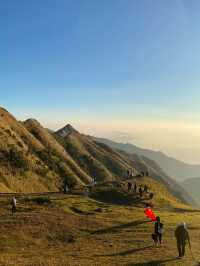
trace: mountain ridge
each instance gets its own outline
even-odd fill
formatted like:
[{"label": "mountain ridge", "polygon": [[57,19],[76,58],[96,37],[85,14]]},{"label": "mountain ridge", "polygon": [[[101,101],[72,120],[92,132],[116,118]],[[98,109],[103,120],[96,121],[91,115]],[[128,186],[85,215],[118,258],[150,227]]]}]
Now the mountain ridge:
[{"label": "mountain ridge", "polygon": [[176,183],[161,171],[157,165],[151,161],[141,157],[133,157],[118,150],[114,149],[103,143],[94,140],[93,138],[80,133],[69,124],[57,132],[53,132],[46,129],[35,119],[29,119],[23,122],[18,121],[8,112],[4,109],[0,109],[0,191],[29,192],[63,191],[66,184],[70,185],[74,187],[79,186],[83,187],[91,183],[94,178],[100,182],[120,182],[127,179],[127,170],[131,170],[137,178],[140,176],[142,171],[148,172],[153,175],[148,177],[156,180],[155,181],[164,184],[170,193],[183,202],[188,202],[193,203],[185,191]]},{"label": "mountain ridge", "polygon": [[200,195],[199,191],[200,183],[200,177],[192,177],[194,178],[189,178],[183,181],[181,184],[186,191],[191,195],[192,195],[195,201],[196,202],[197,202],[200,207]]},{"label": "mountain ridge", "polygon": [[105,138],[93,137],[94,140],[101,142],[113,148],[125,151],[126,152],[141,155],[139,156],[144,156],[157,162],[164,171],[170,176],[176,180],[180,182],[187,178],[191,176],[198,176],[198,175],[200,171],[200,165],[195,164],[191,164],[184,162],[172,157],[166,156],[163,152],[159,151],[155,151],[141,148],[133,144],[127,143],[126,144],[113,141]]}]

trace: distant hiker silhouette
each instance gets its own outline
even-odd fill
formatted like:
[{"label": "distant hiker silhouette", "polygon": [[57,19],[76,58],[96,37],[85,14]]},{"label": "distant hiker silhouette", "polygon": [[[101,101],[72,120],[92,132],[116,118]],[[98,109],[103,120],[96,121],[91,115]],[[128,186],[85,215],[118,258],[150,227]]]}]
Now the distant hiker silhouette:
[{"label": "distant hiker silhouette", "polygon": [[128,182],[128,192],[130,192],[132,188],[132,183],[130,182]]},{"label": "distant hiker silhouette", "polygon": [[17,201],[15,197],[13,197],[11,202],[12,208],[12,213],[13,215],[16,211],[17,205]]},{"label": "distant hiker silhouette", "polygon": [[137,184],[135,182],[134,187],[134,191],[136,194],[137,190]]},{"label": "distant hiker silhouette", "polygon": [[190,250],[191,250],[191,246],[189,234],[187,228],[187,226],[185,222],[182,222],[182,223],[178,225],[175,231],[175,235],[177,242],[177,247],[179,255],[179,256],[177,257],[181,259],[183,256],[184,258],[185,252],[186,241],[188,241]]},{"label": "distant hiker silhouette", "polygon": [[148,193],[148,186],[146,184],[144,187],[144,193]]},{"label": "distant hiker silhouette", "polygon": [[90,187],[86,187],[84,192],[84,196],[88,197],[90,195],[91,189]]},{"label": "distant hiker silhouette", "polygon": [[150,193],[149,196],[150,199],[153,199],[154,195],[154,193]]},{"label": "distant hiker silhouette", "polygon": [[64,189],[64,193],[69,193],[70,192],[70,188],[69,188],[68,184],[66,184]]},{"label": "distant hiker silhouette", "polygon": [[141,199],[143,196],[143,192],[141,186],[139,189],[139,195]]},{"label": "distant hiker silhouette", "polygon": [[131,177],[130,176],[130,173],[128,169],[127,171],[127,178]]},{"label": "distant hiker silhouette", "polygon": [[160,221],[160,217],[156,217],[156,220],[154,228],[154,234],[152,234],[152,238],[156,246],[157,246],[160,244],[161,246],[162,242],[162,236],[164,232],[163,224]]},{"label": "distant hiker silhouette", "polygon": [[95,177],[94,179],[93,177],[90,185],[93,187],[96,185]]}]

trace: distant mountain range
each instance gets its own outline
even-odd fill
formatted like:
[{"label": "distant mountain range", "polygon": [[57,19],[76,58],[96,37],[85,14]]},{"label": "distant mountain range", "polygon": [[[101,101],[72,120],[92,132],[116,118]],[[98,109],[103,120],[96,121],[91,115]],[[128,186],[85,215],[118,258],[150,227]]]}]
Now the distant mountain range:
[{"label": "distant mountain range", "polygon": [[94,140],[101,142],[115,149],[121,150],[131,154],[136,154],[142,156],[144,156],[156,162],[163,170],[167,175],[171,177],[177,181],[181,182],[189,178],[187,177],[196,176],[200,176],[200,165],[195,165],[189,164],[168,156],[161,152],[159,152],[147,149],[143,149],[136,146],[132,144],[127,143],[127,144],[115,142],[108,139],[94,137]]},{"label": "distant mountain range", "polygon": [[33,192],[56,191],[62,191],[66,184],[68,184],[74,187],[78,187],[90,184],[94,177],[99,182],[121,181],[127,177],[127,170],[132,171],[134,175],[138,177],[142,174],[147,175],[149,179],[153,179],[163,185],[174,196],[183,202],[193,203],[192,199],[186,191],[162,170],[162,168],[154,161],[144,156],[136,155],[131,152],[119,151],[123,146],[112,148],[106,144],[102,143],[101,139],[95,139],[80,133],[69,124],[56,132],[45,129],[36,119],[29,119],[23,122],[18,121],[6,110],[0,107],[0,192]]},{"label": "distant mountain range", "polygon": [[182,183],[183,188],[188,192],[199,205],[200,207],[200,177],[196,177],[194,178],[190,178],[186,180],[183,182]]}]

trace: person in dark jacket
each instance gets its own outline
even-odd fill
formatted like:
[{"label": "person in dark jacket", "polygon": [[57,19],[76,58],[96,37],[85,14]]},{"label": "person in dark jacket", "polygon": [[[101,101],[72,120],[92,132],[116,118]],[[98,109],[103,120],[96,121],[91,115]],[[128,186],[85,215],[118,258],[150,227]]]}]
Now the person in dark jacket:
[{"label": "person in dark jacket", "polygon": [[144,193],[148,193],[148,187],[145,183],[144,188]]},{"label": "person in dark jacket", "polygon": [[143,191],[141,187],[139,189],[139,193],[141,199],[143,196]]},{"label": "person in dark jacket", "polygon": [[135,182],[134,187],[134,192],[137,193],[137,184]]},{"label": "person in dark jacket", "polygon": [[132,183],[130,182],[128,182],[128,192],[130,192],[132,188]]},{"label": "person in dark jacket", "polygon": [[163,225],[160,221],[160,217],[156,217],[156,220],[154,228],[154,235],[153,233],[152,237],[156,246],[157,246],[160,244],[161,246],[162,242],[162,236],[164,231],[163,226]]},{"label": "person in dark jacket", "polygon": [[154,193],[150,193],[149,196],[150,199],[153,199],[154,195]]},{"label": "person in dark jacket", "polygon": [[191,246],[190,239],[186,224],[185,222],[182,223],[177,226],[177,227],[175,231],[175,235],[177,242],[177,247],[179,255],[179,256],[177,257],[181,259],[183,256],[184,258],[185,252],[186,241],[188,241],[190,249],[191,249]]}]

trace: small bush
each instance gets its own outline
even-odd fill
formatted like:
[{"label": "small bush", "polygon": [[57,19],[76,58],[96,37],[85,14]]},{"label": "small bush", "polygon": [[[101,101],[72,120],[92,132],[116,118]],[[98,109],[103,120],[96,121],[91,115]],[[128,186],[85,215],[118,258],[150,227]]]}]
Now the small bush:
[{"label": "small bush", "polygon": [[9,150],[6,155],[6,157],[12,166],[20,169],[26,170],[28,167],[27,162],[24,155],[22,151],[20,151],[13,145],[12,145]]},{"label": "small bush", "polygon": [[41,205],[46,204],[51,204],[52,203],[49,197],[42,196],[40,197],[39,197],[31,199],[31,201],[35,202],[36,203]]}]

